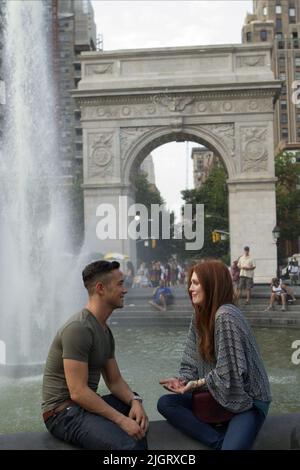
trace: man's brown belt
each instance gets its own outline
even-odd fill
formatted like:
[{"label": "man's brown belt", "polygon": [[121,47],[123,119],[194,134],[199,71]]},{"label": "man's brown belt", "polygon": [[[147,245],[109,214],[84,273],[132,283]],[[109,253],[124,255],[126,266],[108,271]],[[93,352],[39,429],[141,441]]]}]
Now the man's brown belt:
[{"label": "man's brown belt", "polygon": [[67,407],[75,403],[71,400],[66,400],[66,401],[62,403],[53,409],[45,412],[43,414],[43,419],[45,423],[50,417],[51,417],[56,415],[61,412]]}]

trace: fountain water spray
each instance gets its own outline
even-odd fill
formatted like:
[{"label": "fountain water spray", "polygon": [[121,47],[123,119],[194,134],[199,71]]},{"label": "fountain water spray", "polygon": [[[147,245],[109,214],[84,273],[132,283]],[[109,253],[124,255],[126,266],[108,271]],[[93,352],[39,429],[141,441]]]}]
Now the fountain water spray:
[{"label": "fountain water spray", "polygon": [[71,272],[64,253],[70,249],[67,226],[68,214],[65,202],[66,193],[59,170],[59,155],[57,141],[56,103],[52,77],[50,38],[46,35],[50,25],[46,20],[45,7],[42,1],[22,1],[8,1],[6,7],[5,54],[5,66],[6,102],[4,144],[1,150],[0,165],[1,190],[0,197],[0,258],[1,262],[0,277],[0,340],[5,342],[6,364],[20,367],[24,365],[42,363],[45,359],[50,342],[63,317],[68,317],[72,312],[65,306],[69,303],[63,291]]}]

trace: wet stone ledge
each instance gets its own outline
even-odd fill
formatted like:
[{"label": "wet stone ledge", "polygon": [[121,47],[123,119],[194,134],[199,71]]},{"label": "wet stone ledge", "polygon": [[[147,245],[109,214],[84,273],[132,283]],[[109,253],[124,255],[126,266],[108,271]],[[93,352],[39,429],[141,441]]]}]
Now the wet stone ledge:
[{"label": "wet stone ledge", "polygon": [[[269,416],[263,426],[255,442],[253,450],[300,450],[300,413],[289,413],[287,414]],[[148,442],[149,450],[208,450],[207,447],[192,439],[184,435],[171,426],[165,421],[152,421],[150,425],[148,436]],[[78,448],[60,441],[51,436],[47,431],[44,432],[34,433],[0,434],[0,450],[77,450]]]}]

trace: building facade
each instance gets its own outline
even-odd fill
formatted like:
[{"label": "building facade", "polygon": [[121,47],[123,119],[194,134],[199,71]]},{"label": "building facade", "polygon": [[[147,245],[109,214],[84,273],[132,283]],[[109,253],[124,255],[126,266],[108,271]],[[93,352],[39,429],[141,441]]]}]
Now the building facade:
[{"label": "building facade", "polygon": [[147,179],[150,184],[156,187],[155,175],[155,171],[154,166],[152,155],[148,155],[142,163],[140,167],[140,170],[145,173],[147,174]]},{"label": "building facade", "polygon": [[[249,245],[255,253],[257,265],[255,282],[268,282],[276,271],[277,257],[272,232],[276,222],[273,120],[274,104],[281,88],[280,82],[276,80],[270,66],[272,50],[270,44],[243,44],[200,47],[159,48],[143,50],[109,51],[99,53],[87,52],[82,57],[82,78],[73,94],[81,108],[84,143],[84,207],[86,240],[92,252],[101,242],[102,251],[114,251],[128,254],[135,263],[136,241],[128,232],[128,218],[124,198],[130,208],[135,196],[131,181],[138,164],[156,148],[169,142],[191,141],[209,148],[221,159],[227,171],[228,179],[231,260],[238,257],[244,245]],[[115,236],[104,239],[95,214],[99,213],[99,200],[112,205],[116,212]],[[186,249],[201,250],[200,235],[195,244],[187,244]]]},{"label": "building facade", "polygon": [[[299,161],[300,159],[300,92],[296,97],[296,87],[300,88],[300,0],[257,0],[253,2],[253,14],[248,14],[245,21],[242,31],[242,43],[251,43],[268,42],[273,44],[272,67],[276,78],[282,80],[282,89],[280,99],[276,104],[274,120],[274,124],[275,154],[282,150],[288,150],[299,151]],[[295,98],[299,103],[295,103]]]},{"label": "building facade", "polygon": [[205,148],[194,147],[191,153],[191,157],[193,161],[193,171],[194,185],[195,189],[199,189],[205,183],[209,176],[210,172],[213,167],[214,163],[214,155],[212,151]]},{"label": "building facade", "polygon": [[80,111],[70,93],[76,88],[81,76],[81,66],[79,58],[81,52],[86,51],[91,51],[96,49],[96,28],[91,0],[52,0],[51,4],[54,77],[56,87],[58,107],[59,137],[59,145],[61,157],[61,170],[63,175],[72,182],[77,177],[82,175],[82,139],[81,118]]},{"label": "building facade", "polygon": [[[280,97],[275,106],[274,123],[274,133],[275,155],[281,151],[288,151],[294,153],[295,164],[300,164],[300,0],[258,0],[253,2],[253,14],[248,14],[242,31],[242,42],[249,43],[269,42],[273,44],[272,67],[276,78],[282,80],[282,88]],[[300,238],[293,240],[281,240],[280,246],[284,257],[299,251],[300,243]]]}]

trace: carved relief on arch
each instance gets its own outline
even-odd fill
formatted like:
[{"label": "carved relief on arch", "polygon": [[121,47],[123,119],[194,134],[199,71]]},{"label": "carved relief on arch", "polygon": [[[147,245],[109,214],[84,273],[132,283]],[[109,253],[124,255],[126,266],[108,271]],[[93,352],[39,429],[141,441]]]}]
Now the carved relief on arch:
[{"label": "carved relief on arch", "polygon": [[273,112],[273,108],[272,99],[267,97],[261,98],[249,98],[226,100],[215,100],[199,101],[195,103],[194,113],[199,113],[202,115],[217,114],[233,114],[240,113],[244,114],[245,112],[249,113],[266,112]]},{"label": "carved relief on arch", "polygon": [[265,61],[266,57],[265,55],[261,55],[257,54],[259,55],[244,55],[236,56],[236,64],[237,68],[248,67],[264,67],[265,65]]},{"label": "carved relief on arch", "polygon": [[224,145],[227,149],[229,155],[234,156],[235,152],[235,135],[234,124],[230,123],[228,124],[210,124],[201,126],[201,129],[202,128],[217,136],[219,140],[221,140]]},{"label": "carved relief on arch", "polygon": [[108,63],[90,64],[86,64],[85,68],[84,69],[84,74],[87,76],[99,75],[106,74],[112,74],[113,68],[113,62],[106,62]]},{"label": "carved relief on arch", "polygon": [[113,149],[114,141],[113,143],[114,132],[101,131],[103,132],[96,132],[88,134],[88,178],[92,178],[98,176],[103,176],[101,177],[110,176],[113,174]]},{"label": "carved relief on arch", "polygon": [[268,137],[268,131],[267,127],[253,127],[245,127],[241,128],[241,134],[242,168],[242,172],[256,172],[267,171],[268,167],[268,151],[267,147]]},{"label": "carved relief on arch", "polygon": [[[175,137],[174,140],[178,140],[178,135],[184,134],[188,138],[188,134],[193,141],[192,135],[202,137],[205,141],[205,136],[211,135],[207,142],[215,143],[220,152],[221,156],[227,161],[228,173],[235,173],[237,169],[235,154],[235,128],[233,123],[223,124],[211,124],[188,127],[183,126],[183,121],[180,119],[179,121],[171,120],[169,125],[148,127],[136,127],[120,128],[120,153],[122,161],[122,166],[124,170],[128,159],[130,159],[136,144],[142,145],[141,141],[145,139],[145,144],[143,147],[143,153],[147,156],[153,149],[153,141],[154,139],[157,147],[171,140],[167,137],[174,133]],[[150,138],[153,136],[153,140]]]},{"label": "carved relief on arch", "polygon": [[154,129],[156,129],[153,127],[123,127],[125,128],[120,128],[120,151],[121,159],[124,160],[127,153],[129,149],[141,136],[145,135]]},{"label": "carved relief on arch", "polygon": [[170,112],[182,112],[187,106],[193,102],[194,102],[195,98],[192,96],[174,96],[166,94],[158,94],[153,97],[153,101],[154,103],[162,106],[167,108]]}]

